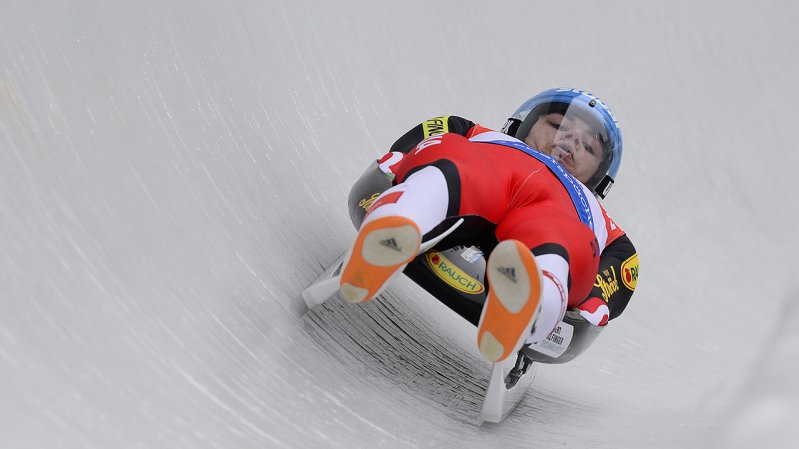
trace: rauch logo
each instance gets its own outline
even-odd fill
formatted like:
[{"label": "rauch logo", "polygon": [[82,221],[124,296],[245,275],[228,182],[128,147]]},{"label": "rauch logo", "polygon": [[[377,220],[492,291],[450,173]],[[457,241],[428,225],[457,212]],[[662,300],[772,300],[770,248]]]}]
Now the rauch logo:
[{"label": "rauch logo", "polygon": [[428,264],[434,273],[447,284],[459,291],[469,294],[478,294],[484,291],[484,285],[466,273],[441,254],[435,251],[431,251],[426,256]]},{"label": "rauch logo", "polygon": [[621,267],[622,273],[622,279],[623,283],[629,290],[634,291],[636,287],[639,273],[639,262],[638,255],[637,253],[632,256],[623,262]]}]

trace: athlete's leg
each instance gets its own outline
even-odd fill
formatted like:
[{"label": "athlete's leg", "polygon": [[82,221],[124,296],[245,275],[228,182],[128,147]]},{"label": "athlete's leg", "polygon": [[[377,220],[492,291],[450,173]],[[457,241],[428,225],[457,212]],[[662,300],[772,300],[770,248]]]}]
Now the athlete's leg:
[{"label": "athlete's leg", "polygon": [[[593,233],[575,217],[564,213],[555,208],[542,207],[536,203],[511,210],[497,227],[496,236],[501,242],[490,256],[487,272],[490,277],[489,293],[478,327],[478,344],[484,357],[492,361],[501,360],[510,355],[509,348],[518,348],[521,344],[541,341],[551,333],[562,319],[568,305],[570,278],[570,260],[576,254],[582,267],[586,258],[591,259]],[[515,243],[519,250],[519,258],[530,260],[521,266],[528,271],[525,279],[541,279],[538,290],[531,289],[526,301],[537,306],[535,310],[515,314],[504,313],[508,303],[496,280],[505,281],[496,275],[502,269],[492,265],[492,260],[503,244],[510,241]],[[491,329],[514,329],[503,336],[503,346],[505,350],[500,357],[492,357],[491,351],[484,350],[483,347],[490,348],[491,341],[486,342],[484,335]],[[592,272],[578,273],[580,285],[585,285],[585,276],[595,276],[595,266]],[[533,331],[518,324],[528,319],[534,327]],[[524,294],[517,294],[516,298],[523,298]]]},{"label": "athlete's leg", "polygon": [[499,243],[490,254],[486,268],[489,285],[489,291],[478,324],[478,345],[481,355],[489,361],[496,362],[503,360],[517,351],[529,333],[540,304],[542,279],[534,257],[527,247],[518,240],[509,239]]},{"label": "athlete's leg", "polygon": [[559,254],[542,254],[534,257],[542,274],[541,308],[536,320],[534,330],[527,338],[525,343],[530,344],[542,341],[554,330],[563,318],[567,307],[568,289],[567,283],[569,268],[568,262]]},{"label": "athlete's leg", "polygon": [[375,201],[364,219],[362,226],[369,222],[378,218],[393,215],[406,217],[416,223],[423,235],[428,232],[446,218],[449,203],[448,184],[444,175],[437,167],[427,166],[412,174],[401,183],[383,192]]},{"label": "athlete's leg", "polygon": [[401,183],[387,190],[377,198],[364,220],[342,271],[340,286],[343,298],[351,302],[365,302],[377,295],[417,254],[422,236],[445,219],[449,202],[447,181],[443,173],[436,167],[428,166],[410,175]]}]

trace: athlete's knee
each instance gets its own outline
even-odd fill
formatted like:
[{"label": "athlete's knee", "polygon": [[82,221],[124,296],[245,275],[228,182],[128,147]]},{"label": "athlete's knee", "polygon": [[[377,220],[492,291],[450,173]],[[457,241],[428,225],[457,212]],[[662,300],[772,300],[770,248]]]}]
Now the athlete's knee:
[{"label": "athlete's knee", "polygon": [[558,243],[545,243],[543,244],[538,244],[531,248],[531,250],[535,256],[552,255],[557,256],[560,258],[568,265],[570,261],[569,253],[565,246]]},{"label": "athlete's knee", "polygon": [[434,167],[426,167],[409,176],[401,183],[383,192],[376,200],[370,208],[364,220],[364,224],[377,218],[390,215],[402,216],[411,220],[426,234],[447,216],[450,202],[450,197],[448,184],[442,172]]}]

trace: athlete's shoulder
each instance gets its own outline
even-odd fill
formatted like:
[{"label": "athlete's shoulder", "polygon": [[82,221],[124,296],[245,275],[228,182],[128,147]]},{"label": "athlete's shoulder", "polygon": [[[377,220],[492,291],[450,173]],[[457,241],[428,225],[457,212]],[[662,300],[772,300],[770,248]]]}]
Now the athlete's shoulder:
[{"label": "athlete's shoulder", "polygon": [[447,115],[430,118],[418,124],[395,141],[393,145],[389,148],[389,153],[396,153],[407,154],[417,146],[423,140],[433,136],[448,133],[454,133],[466,136],[474,125],[474,123],[461,117]]},{"label": "athlete's shoulder", "polygon": [[610,216],[607,211],[599,200],[597,200],[604,219],[607,232],[608,235],[607,244],[609,244],[615,240],[626,234],[624,230],[620,227],[617,224]]},{"label": "athlete's shoulder", "polygon": [[[465,136],[471,141],[476,142],[497,144],[505,146],[511,146],[517,148],[520,146],[526,146],[525,144],[516,138],[495,130],[483,127],[480,125],[475,125],[469,135]],[[531,152],[536,150],[530,149]]]},{"label": "athlete's shoulder", "polygon": [[428,119],[421,123],[423,139],[425,138],[446,133],[451,133],[458,134],[462,136],[469,137],[470,134],[477,125],[473,122],[460,116],[448,115],[444,115]]},{"label": "athlete's shoulder", "polygon": [[433,136],[446,133],[452,133],[460,135],[470,139],[485,133],[498,133],[493,129],[485,127],[466,118],[454,115],[445,115],[428,119],[421,123],[423,139]]},{"label": "athlete's shoulder", "polygon": [[476,136],[487,133],[497,132],[498,131],[483,126],[475,123],[465,137],[470,138],[470,139]]}]

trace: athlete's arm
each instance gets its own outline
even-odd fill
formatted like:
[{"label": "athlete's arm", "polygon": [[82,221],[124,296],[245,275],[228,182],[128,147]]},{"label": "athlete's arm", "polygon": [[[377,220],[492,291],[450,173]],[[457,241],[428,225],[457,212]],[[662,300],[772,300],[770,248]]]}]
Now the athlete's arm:
[{"label": "athlete's arm", "polygon": [[403,158],[407,154],[423,140],[431,136],[447,133],[455,133],[467,137],[471,137],[471,134],[480,126],[468,120],[457,116],[442,116],[432,118],[421,123],[410,130],[398,139],[391,147],[388,152],[378,159],[378,167],[391,179],[393,179],[398,165]]},{"label": "athlete's arm", "polygon": [[577,306],[582,316],[595,325],[601,326],[620,315],[626,307],[630,300],[637,284],[639,264],[636,249],[625,233],[608,244],[600,257],[599,268],[593,288],[587,299]]},{"label": "athlete's arm", "polygon": [[414,148],[421,141],[431,136],[446,133],[455,133],[466,137],[475,125],[473,122],[458,116],[442,116],[430,119],[423,122],[410,130],[396,141],[391,147],[389,151],[406,154]]}]

